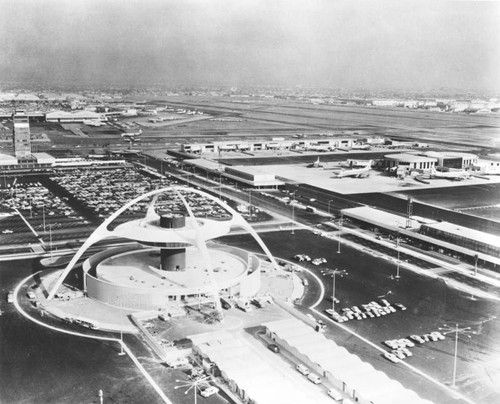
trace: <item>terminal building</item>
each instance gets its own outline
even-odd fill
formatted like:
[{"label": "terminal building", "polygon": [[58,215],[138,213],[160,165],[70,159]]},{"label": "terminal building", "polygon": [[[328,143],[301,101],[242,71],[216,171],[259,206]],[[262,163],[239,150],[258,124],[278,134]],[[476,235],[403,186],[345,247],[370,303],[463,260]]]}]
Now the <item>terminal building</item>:
[{"label": "terminal building", "polygon": [[470,153],[454,152],[437,152],[432,151],[428,152],[402,153],[384,155],[383,166],[390,169],[396,167],[401,168],[405,168],[409,170],[429,170],[434,167],[438,167],[446,169],[468,169],[478,164],[478,156]]},{"label": "terminal building", "polygon": [[182,151],[186,153],[194,153],[198,154],[209,153],[215,153],[233,151],[245,152],[246,151],[279,150],[302,149],[308,149],[322,151],[333,150],[337,148],[352,148],[356,143],[356,139],[350,138],[341,138],[337,137],[327,138],[305,138],[284,140],[284,138],[273,138],[268,140],[248,141],[239,140],[229,141],[219,141],[204,143],[191,143],[182,145]]},{"label": "terminal building", "polygon": [[92,121],[92,120],[99,121],[104,121],[108,119],[102,114],[99,114],[91,111],[83,110],[73,112],[59,111],[54,111],[47,113],[45,117],[47,122],[68,123],[82,123],[87,120]]}]

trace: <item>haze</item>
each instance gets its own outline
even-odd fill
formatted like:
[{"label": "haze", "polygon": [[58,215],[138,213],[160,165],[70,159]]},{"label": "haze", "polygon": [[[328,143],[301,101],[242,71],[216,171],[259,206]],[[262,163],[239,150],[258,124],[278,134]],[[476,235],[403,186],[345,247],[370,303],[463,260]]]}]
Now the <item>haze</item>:
[{"label": "haze", "polygon": [[321,0],[285,1],[255,0],[148,0],[74,1],[0,0],[0,81],[16,81],[52,83],[142,85],[156,83],[171,85],[215,85],[238,86],[243,85],[310,86],[350,88],[421,88],[500,89],[500,3],[484,1],[435,1],[431,2],[375,1],[362,2]]}]

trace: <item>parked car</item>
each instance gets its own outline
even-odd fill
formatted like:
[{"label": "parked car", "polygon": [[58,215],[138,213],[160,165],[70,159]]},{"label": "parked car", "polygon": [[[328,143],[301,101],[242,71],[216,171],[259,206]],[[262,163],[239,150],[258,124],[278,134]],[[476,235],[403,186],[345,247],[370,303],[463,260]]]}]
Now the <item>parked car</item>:
[{"label": "parked car", "polygon": [[334,389],[329,389],[327,394],[334,400],[338,402],[341,402],[343,399],[342,395],[337,391]]},{"label": "parked car", "polygon": [[425,341],[421,336],[417,335],[411,335],[409,338],[414,341],[421,344],[425,342]]},{"label": "parked car", "polygon": [[321,379],[318,375],[311,373],[308,376],[308,378],[311,382],[315,384],[319,384],[321,383]]},{"label": "parked car", "polygon": [[268,349],[275,353],[279,353],[280,351],[280,347],[275,344],[269,344],[268,347]]},{"label": "parked car", "polygon": [[296,367],[296,370],[300,373],[306,376],[309,375],[310,371],[309,370],[306,366],[302,364],[298,364]]},{"label": "parked car", "polygon": [[219,389],[217,387],[213,386],[209,386],[201,391],[201,395],[204,397],[209,397],[213,395],[213,394],[217,394],[219,391]]},{"label": "parked car", "polygon": [[394,363],[396,363],[400,362],[400,359],[391,353],[390,352],[386,352],[385,354],[384,352],[384,357]]}]

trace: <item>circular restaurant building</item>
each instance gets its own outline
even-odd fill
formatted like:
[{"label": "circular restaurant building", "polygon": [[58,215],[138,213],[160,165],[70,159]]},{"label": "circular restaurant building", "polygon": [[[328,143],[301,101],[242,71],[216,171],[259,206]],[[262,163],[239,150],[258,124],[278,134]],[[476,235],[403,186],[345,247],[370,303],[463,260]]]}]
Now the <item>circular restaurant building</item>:
[{"label": "circular restaurant building", "polygon": [[[224,202],[200,190],[182,187],[169,187],[150,192],[131,201],[114,213],[94,231],[73,257],[49,293],[48,299],[53,298],[62,283],[76,263],[91,246],[105,239],[125,239],[131,242],[124,245],[110,248],[89,257],[83,262],[84,290],[88,297],[113,306],[134,310],[161,310],[172,305],[189,304],[198,301],[213,301],[216,307],[220,307],[219,295],[252,297],[260,290],[261,261],[256,255],[247,251],[212,241],[226,235],[234,228],[244,229],[257,241],[273,265],[277,268],[276,261],[258,235],[238,213]],[[123,214],[137,204],[141,204],[147,209],[143,217],[125,221]]]}]

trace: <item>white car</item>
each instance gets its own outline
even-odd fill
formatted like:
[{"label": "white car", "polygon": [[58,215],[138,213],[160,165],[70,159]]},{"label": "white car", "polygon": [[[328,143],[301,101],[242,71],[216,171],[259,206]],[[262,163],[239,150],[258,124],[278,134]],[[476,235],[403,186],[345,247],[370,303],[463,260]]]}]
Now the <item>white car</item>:
[{"label": "white car", "polygon": [[310,372],[308,368],[305,366],[301,364],[299,364],[296,366],[296,370],[303,375],[308,376]]},{"label": "white car", "polygon": [[342,395],[337,391],[334,389],[329,389],[327,394],[334,400],[338,402],[342,401],[343,399]]},{"label": "white car", "polygon": [[213,395],[213,394],[217,394],[219,391],[219,389],[217,387],[213,386],[209,386],[201,391],[201,395],[204,397],[209,397]]},{"label": "white car", "polygon": [[391,353],[399,359],[405,359],[406,356],[405,355],[401,349],[395,349],[397,350],[393,350]]},{"label": "white car", "polygon": [[444,340],[445,338],[445,337],[442,333],[435,331],[436,332],[431,332],[431,336],[433,336],[439,340]]},{"label": "white car", "polygon": [[308,376],[308,378],[311,382],[315,384],[319,384],[321,383],[321,379],[318,375],[311,373]]},{"label": "white car", "polygon": [[396,363],[400,362],[400,359],[391,353],[389,352],[385,352],[384,355],[384,357],[394,363]]},{"label": "white car", "polygon": [[421,336],[417,335],[411,335],[409,338],[414,341],[421,344],[425,342],[425,341]]}]

